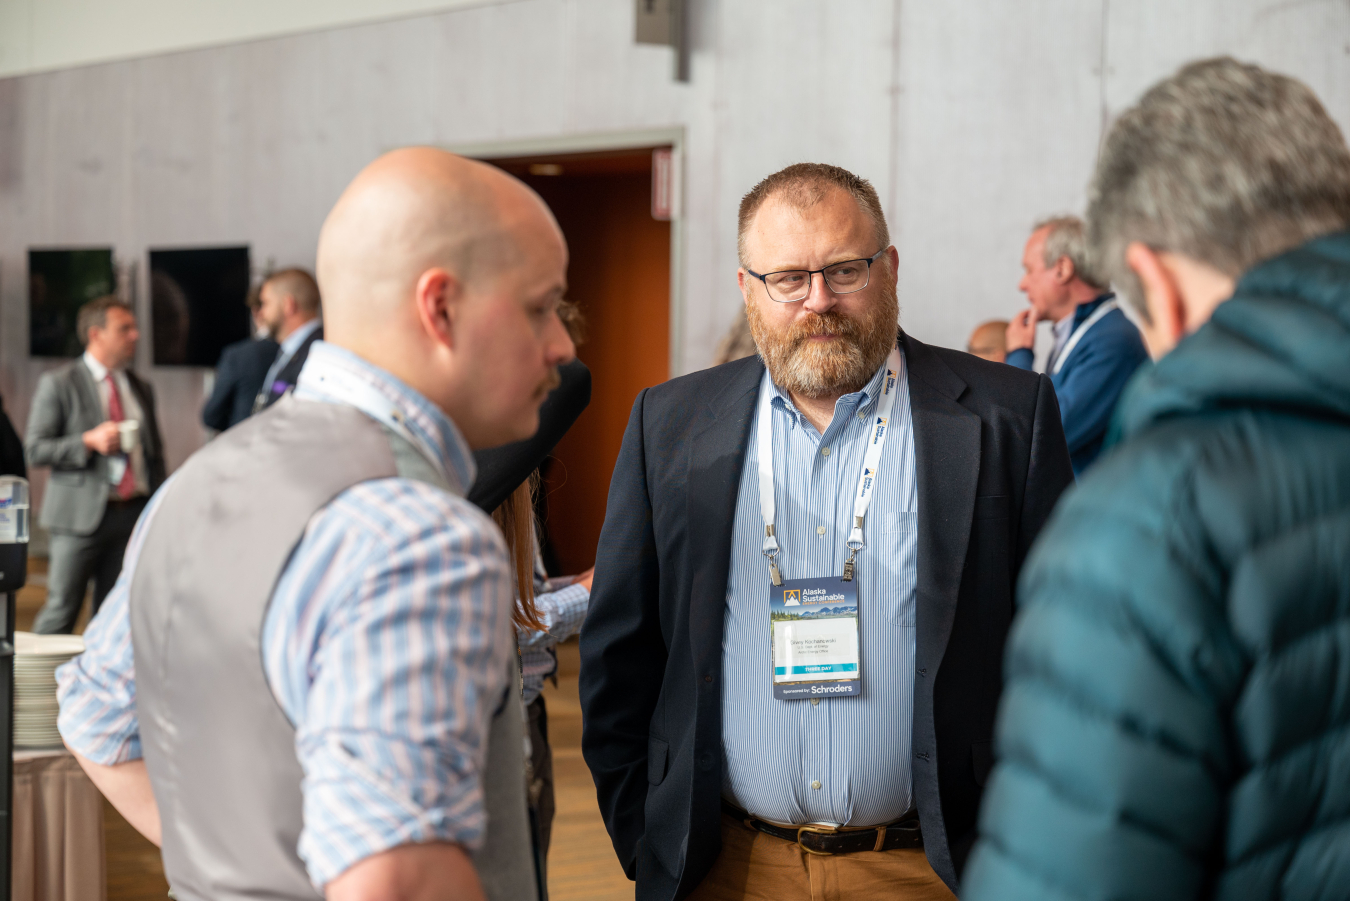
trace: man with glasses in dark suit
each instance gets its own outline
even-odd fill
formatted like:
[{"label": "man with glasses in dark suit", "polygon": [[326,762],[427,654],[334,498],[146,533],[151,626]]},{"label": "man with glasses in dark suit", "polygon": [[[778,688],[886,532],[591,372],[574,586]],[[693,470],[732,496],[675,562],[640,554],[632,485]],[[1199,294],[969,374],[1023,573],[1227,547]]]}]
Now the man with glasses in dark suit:
[{"label": "man with glasses in dark suit", "polygon": [[758,355],[673,380],[638,395],[614,473],[590,608],[581,636],[583,749],[617,853],[640,899],[950,900],[975,833],[976,812],[987,773],[1013,589],[1023,557],[1073,473],[1049,378],[921,343],[898,328],[897,259],[876,192],[867,181],[833,165],[798,164],[768,177],[743,198],[740,212],[738,277]]}]

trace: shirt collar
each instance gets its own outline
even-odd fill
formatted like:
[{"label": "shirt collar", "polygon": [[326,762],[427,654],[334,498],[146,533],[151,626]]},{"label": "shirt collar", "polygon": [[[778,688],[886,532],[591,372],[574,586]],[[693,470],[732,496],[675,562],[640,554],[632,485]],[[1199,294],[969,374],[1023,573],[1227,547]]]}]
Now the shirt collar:
[{"label": "shirt collar", "polygon": [[84,363],[91,373],[96,383],[102,382],[109,375],[110,370],[94,357],[90,352],[86,351],[82,358]]},{"label": "shirt collar", "polygon": [[293,356],[307,338],[321,326],[321,319],[315,318],[298,327],[280,343],[281,354],[286,357]]},{"label": "shirt collar", "polygon": [[391,374],[341,347],[319,340],[312,345],[299,377],[296,392],[297,397],[353,406],[382,422],[386,411],[373,410],[371,398],[355,394],[346,397],[318,379],[325,369],[339,370],[358,379],[394,406],[408,429],[436,458],[429,461],[438,467],[460,494],[465,494],[477,475],[472,452],[453,421],[421,394]]}]

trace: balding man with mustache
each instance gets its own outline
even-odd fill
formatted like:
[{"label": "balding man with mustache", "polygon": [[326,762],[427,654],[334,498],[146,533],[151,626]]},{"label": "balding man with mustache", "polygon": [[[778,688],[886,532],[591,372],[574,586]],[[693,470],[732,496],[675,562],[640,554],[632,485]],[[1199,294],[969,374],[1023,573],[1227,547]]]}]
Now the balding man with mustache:
[{"label": "balding man with mustache", "polygon": [[513,679],[513,579],[501,536],[487,516],[462,498],[475,477],[472,450],[526,438],[537,429],[539,408],[574,349],[556,311],[565,288],[567,248],[552,215],[533,191],[496,169],[429,148],[393,151],[368,166],[344,192],[322,228],[317,275],[325,301],[326,337],[311,350],[294,394],[218,439],[190,460],[151,501],[132,539],[122,577],[86,634],[88,651],[59,672],[62,736],[95,783],[133,825],[163,848],[166,873],[178,901],[251,898],[528,899],[536,895],[525,808],[519,695]]}]

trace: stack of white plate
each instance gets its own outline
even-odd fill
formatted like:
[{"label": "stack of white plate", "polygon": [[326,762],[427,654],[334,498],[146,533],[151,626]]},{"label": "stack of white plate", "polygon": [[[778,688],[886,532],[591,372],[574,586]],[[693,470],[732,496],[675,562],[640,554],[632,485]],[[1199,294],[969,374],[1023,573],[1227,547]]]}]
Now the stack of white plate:
[{"label": "stack of white plate", "polygon": [[62,743],[57,727],[58,708],[55,669],[85,650],[83,637],[71,635],[43,635],[16,631],[14,667],[14,743],[16,747],[27,748],[59,747]]}]

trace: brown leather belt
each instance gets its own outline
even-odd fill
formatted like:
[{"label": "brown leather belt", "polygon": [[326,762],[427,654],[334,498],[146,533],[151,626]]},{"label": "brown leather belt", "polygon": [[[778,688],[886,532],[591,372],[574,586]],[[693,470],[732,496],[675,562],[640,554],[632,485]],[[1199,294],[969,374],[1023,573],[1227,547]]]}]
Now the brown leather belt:
[{"label": "brown leather belt", "polygon": [[787,826],[762,820],[753,816],[722,799],[722,812],[749,828],[797,844],[808,853],[824,855],[846,854],[855,852],[923,848],[923,841],[917,811],[911,811],[894,823],[873,827],[837,827],[812,824],[801,826]]}]

